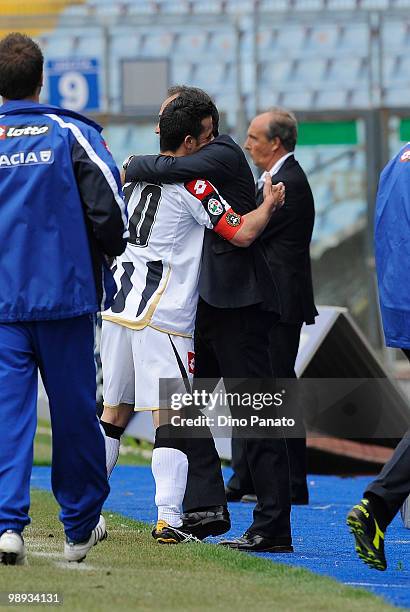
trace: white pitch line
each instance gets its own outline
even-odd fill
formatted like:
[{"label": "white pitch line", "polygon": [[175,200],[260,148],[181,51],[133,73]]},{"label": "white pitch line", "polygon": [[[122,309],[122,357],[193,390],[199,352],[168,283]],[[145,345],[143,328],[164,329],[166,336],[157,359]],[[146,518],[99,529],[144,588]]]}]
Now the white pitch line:
[{"label": "white pitch line", "polygon": [[362,586],[379,587],[383,587],[392,588],[390,587],[409,589],[410,585],[406,585],[389,583],[379,583],[357,582],[344,582],[345,585],[356,586]]},{"label": "white pitch line", "polygon": [[60,569],[76,570],[83,571],[90,571],[99,569],[95,567],[84,563],[68,562],[60,561],[53,564]]}]

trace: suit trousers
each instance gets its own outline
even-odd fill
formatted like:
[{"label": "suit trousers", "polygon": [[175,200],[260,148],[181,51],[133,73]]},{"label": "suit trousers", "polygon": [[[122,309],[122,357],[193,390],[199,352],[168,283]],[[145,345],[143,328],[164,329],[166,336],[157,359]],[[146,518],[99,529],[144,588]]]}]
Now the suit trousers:
[{"label": "suit trousers", "polygon": [[[196,362],[196,388],[202,387],[201,379],[214,379],[215,383],[223,376],[226,387],[233,378],[273,380],[272,365],[269,350],[269,330],[273,323],[273,315],[260,309],[259,305],[233,309],[214,308],[201,300],[198,305],[195,338]],[[267,537],[284,538],[284,543],[290,536],[290,492],[289,465],[285,438],[281,436],[275,439],[259,438],[243,440],[244,454],[258,500],[254,513],[254,519],[249,531]],[[219,459],[211,433],[204,428],[203,437],[188,440],[188,480],[183,509],[187,512],[215,505],[225,505],[226,499]]]},{"label": "suit trousers", "polygon": [[[274,374],[276,378],[296,379],[295,364],[298,351],[302,324],[290,324],[277,322],[273,327],[270,334],[270,352]],[[308,503],[308,491],[306,479],[306,437],[301,438],[287,438],[287,445],[289,458],[291,481],[291,495],[293,503]],[[254,492],[251,476],[245,458],[244,443],[243,439],[232,439],[232,466],[234,473],[228,483],[230,488],[243,494]],[[292,407],[295,411],[298,407],[297,389],[295,388]],[[302,415],[299,415],[298,423],[303,421]]]},{"label": "suit trousers", "polygon": [[[380,497],[383,501],[388,514],[386,522],[391,522],[399,510],[402,505],[410,494],[410,428],[396,448],[390,460],[384,466],[378,477],[370,484],[365,493],[371,493]],[[403,349],[403,350],[410,362],[410,349]]]}]

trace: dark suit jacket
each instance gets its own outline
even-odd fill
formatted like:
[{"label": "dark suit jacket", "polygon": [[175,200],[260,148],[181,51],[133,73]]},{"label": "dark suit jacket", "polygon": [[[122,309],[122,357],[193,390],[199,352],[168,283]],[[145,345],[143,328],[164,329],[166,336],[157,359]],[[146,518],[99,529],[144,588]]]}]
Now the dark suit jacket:
[{"label": "dark suit jacket", "polygon": [[[178,183],[200,178],[209,180],[235,211],[244,215],[256,207],[254,182],[252,173],[241,148],[227,135],[220,135],[194,155],[175,158],[167,156],[137,156],[131,159],[126,174],[126,181],[142,181],[162,183]],[[280,304],[277,292],[261,242],[257,241],[245,249],[234,246],[210,230],[205,231],[199,289],[200,297],[210,305],[220,308],[237,308],[261,303],[264,309],[280,312]]]},{"label": "dark suit jacket", "polygon": [[[271,178],[273,183],[283,182],[286,188],[285,203],[283,207],[272,216],[262,236],[270,267],[279,291],[281,306],[281,321],[287,323],[314,323],[314,319],[317,313],[314,302],[309,248],[311,240],[315,216],[313,196],[306,175],[297,161],[292,155],[284,163],[278,173]],[[257,206],[263,201],[263,189],[258,189],[257,194]]]}]

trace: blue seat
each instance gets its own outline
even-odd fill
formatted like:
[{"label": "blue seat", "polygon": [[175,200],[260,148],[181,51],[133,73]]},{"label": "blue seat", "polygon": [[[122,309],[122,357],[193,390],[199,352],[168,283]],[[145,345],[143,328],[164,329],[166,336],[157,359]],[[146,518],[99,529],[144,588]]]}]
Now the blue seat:
[{"label": "blue seat", "polygon": [[151,30],[144,35],[143,42],[140,49],[140,53],[145,57],[162,57],[171,55],[173,52],[174,40],[174,36],[172,32],[168,32],[164,30],[159,30],[153,31]]},{"label": "blue seat", "polygon": [[336,52],[338,57],[347,56],[349,55],[355,58],[368,56],[369,42],[369,29],[367,23],[349,23],[340,29],[340,34],[338,38]]},{"label": "blue seat", "polygon": [[210,14],[218,14],[222,13],[223,6],[221,0],[208,0],[205,2],[199,2],[197,1],[193,3],[193,12],[196,14],[203,14],[201,13]]},{"label": "blue seat", "polygon": [[209,33],[206,31],[188,32],[184,31],[180,32],[175,37],[173,46],[171,51],[173,55],[181,55],[187,58],[193,58],[202,57],[202,55],[208,48]]}]

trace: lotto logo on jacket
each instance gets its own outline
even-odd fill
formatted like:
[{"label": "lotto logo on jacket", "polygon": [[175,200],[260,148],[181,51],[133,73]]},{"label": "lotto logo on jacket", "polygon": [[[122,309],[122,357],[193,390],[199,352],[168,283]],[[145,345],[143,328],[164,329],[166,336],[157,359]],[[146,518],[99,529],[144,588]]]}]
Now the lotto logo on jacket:
[{"label": "lotto logo on jacket", "polygon": [[46,125],[19,126],[12,126],[0,125],[0,140],[4,140],[7,138],[12,138],[26,136],[40,136],[48,133],[52,126]]}]

